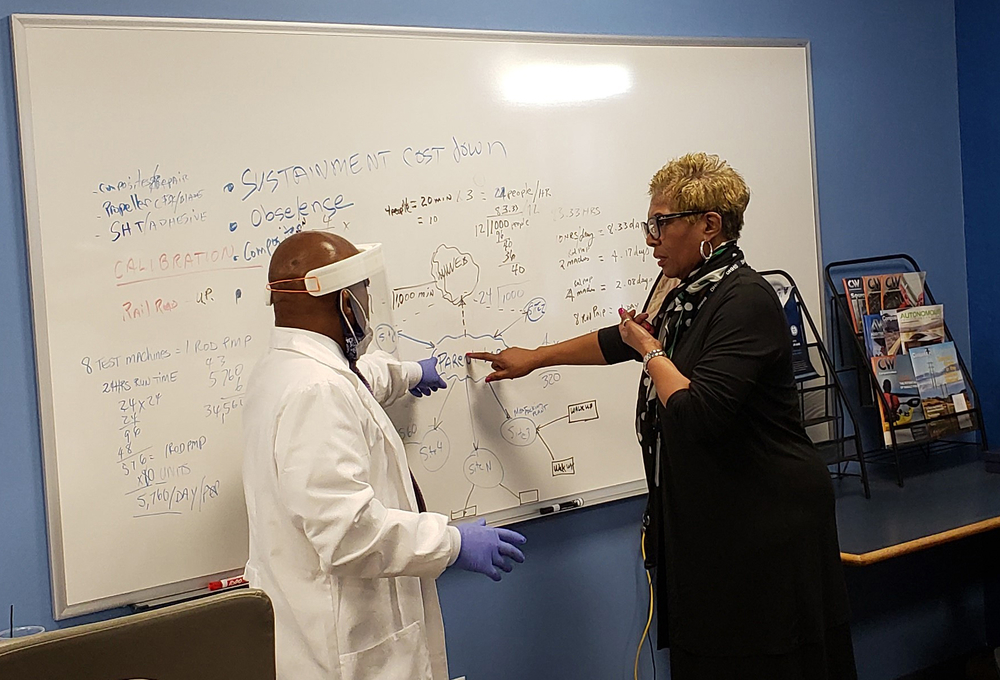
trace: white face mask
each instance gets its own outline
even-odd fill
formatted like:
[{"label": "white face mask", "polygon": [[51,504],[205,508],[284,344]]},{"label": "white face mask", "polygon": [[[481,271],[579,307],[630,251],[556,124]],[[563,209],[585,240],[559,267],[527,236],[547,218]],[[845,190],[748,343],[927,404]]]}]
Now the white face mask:
[{"label": "white face mask", "polygon": [[[363,306],[352,290],[353,287],[345,289],[350,297],[350,304],[355,318],[360,325],[360,329],[355,329],[348,319],[343,309],[343,299],[341,298],[340,313],[345,336],[345,354],[350,362],[355,362],[359,356],[364,354],[370,345],[374,334]],[[367,286],[364,282],[354,285],[357,286]]]}]

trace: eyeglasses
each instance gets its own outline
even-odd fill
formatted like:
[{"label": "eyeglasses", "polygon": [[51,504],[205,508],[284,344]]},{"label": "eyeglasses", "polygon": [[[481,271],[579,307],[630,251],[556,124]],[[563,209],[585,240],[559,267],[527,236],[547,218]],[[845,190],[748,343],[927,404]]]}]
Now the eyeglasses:
[{"label": "eyeglasses", "polygon": [[689,210],[680,212],[665,214],[659,214],[655,215],[648,220],[641,222],[643,232],[646,237],[651,237],[658,240],[663,230],[670,221],[676,218],[713,212],[712,210]]}]

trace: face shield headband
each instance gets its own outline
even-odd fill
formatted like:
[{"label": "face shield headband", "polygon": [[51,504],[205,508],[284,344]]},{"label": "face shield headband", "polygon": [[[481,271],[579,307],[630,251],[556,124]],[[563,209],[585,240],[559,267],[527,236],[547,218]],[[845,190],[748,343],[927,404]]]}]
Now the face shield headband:
[{"label": "face shield headband", "polygon": [[[292,293],[307,293],[317,297],[348,288],[371,278],[385,269],[381,243],[358,245],[359,253],[336,262],[309,271],[304,277],[270,282],[266,285],[266,304],[271,305],[271,292]],[[305,290],[291,290],[274,287],[278,284],[291,283],[301,281],[305,284]]]}]

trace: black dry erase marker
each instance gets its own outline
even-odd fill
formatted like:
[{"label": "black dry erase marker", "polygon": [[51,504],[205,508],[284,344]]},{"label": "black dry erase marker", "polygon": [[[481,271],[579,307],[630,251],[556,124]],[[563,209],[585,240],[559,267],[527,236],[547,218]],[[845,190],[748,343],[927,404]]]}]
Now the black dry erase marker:
[{"label": "black dry erase marker", "polygon": [[545,506],[539,509],[540,514],[550,514],[554,512],[580,507],[584,504],[582,498],[575,499],[564,501],[560,503],[548,506]]}]

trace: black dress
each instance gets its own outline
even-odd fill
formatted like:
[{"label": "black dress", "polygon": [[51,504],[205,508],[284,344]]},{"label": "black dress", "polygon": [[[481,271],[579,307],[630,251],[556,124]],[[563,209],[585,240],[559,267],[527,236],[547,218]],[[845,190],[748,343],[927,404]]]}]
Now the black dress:
[{"label": "black dress", "polygon": [[[802,427],[792,369],[791,340],[786,317],[770,284],[747,266],[726,276],[676,343],[672,361],[692,383],[659,406],[661,433],[658,460],[645,460],[649,494],[647,543],[655,566],[659,647],[670,646],[673,680],[744,678],[831,680],[856,677],[848,620],[849,606],[839,551],[833,491],[828,472]],[[599,331],[600,346],[608,364],[639,358],[637,353],[622,342],[617,325]]]}]

